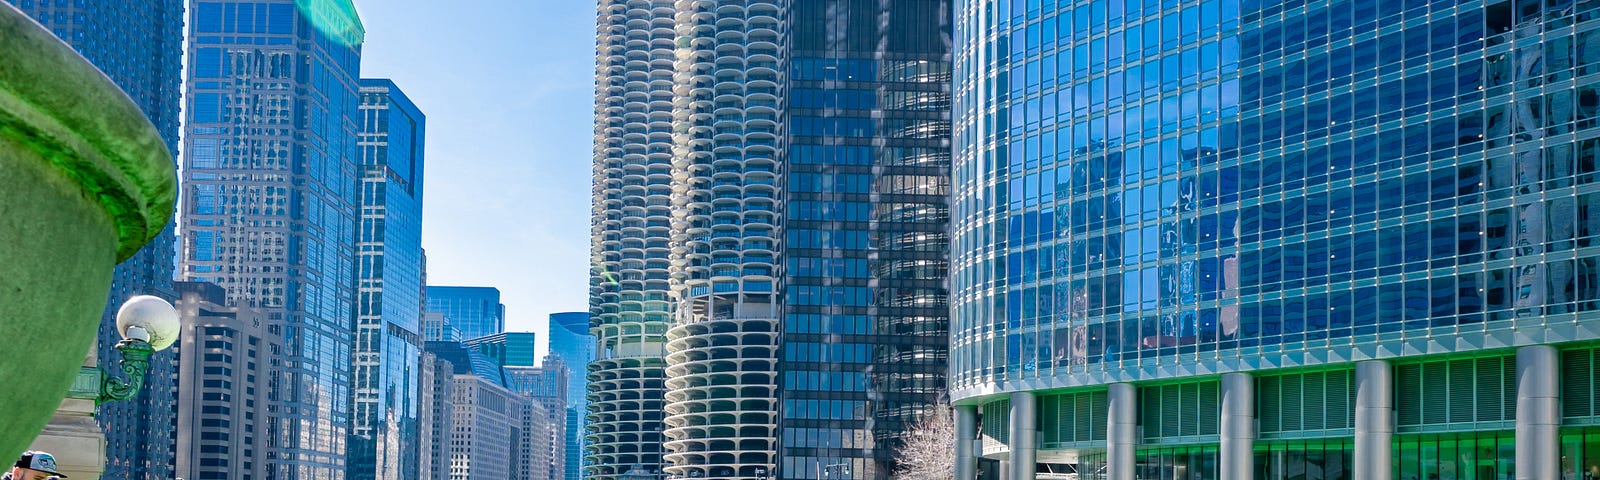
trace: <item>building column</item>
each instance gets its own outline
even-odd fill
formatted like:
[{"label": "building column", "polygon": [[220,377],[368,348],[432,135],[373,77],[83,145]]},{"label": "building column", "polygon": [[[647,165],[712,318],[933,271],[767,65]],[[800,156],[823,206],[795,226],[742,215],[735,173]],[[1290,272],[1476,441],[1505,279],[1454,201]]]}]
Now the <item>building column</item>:
[{"label": "building column", "polygon": [[1392,480],[1392,439],[1394,431],[1393,416],[1394,403],[1392,369],[1387,361],[1373,360],[1356,363],[1355,369],[1356,399],[1354,415],[1354,480]]},{"label": "building column", "polygon": [[1254,475],[1254,458],[1253,445],[1255,437],[1255,424],[1254,405],[1255,397],[1253,376],[1246,373],[1230,373],[1222,376],[1220,383],[1221,405],[1219,430],[1220,434],[1219,459],[1220,479],[1248,478]]},{"label": "building column", "polygon": [[1108,427],[1106,447],[1107,480],[1133,480],[1135,476],[1135,450],[1138,438],[1137,425],[1137,391],[1134,385],[1125,383],[1109,384],[1107,399]]},{"label": "building column", "polygon": [[972,405],[959,405],[954,407],[955,425],[955,443],[954,480],[977,480],[977,448],[978,428],[977,407]]},{"label": "building column", "polygon": [[1009,455],[1010,471],[1009,480],[1034,480],[1036,471],[1036,444],[1038,435],[1037,428],[1038,418],[1037,398],[1033,392],[1015,392],[1010,395],[1009,429]]},{"label": "building column", "polygon": [[1548,345],[1536,345],[1519,348],[1516,353],[1517,397],[1515,424],[1515,479],[1522,480],[1561,478],[1559,456],[1559,429],[1561,422],[1559,404],[1560,386],[1558,349]]}]

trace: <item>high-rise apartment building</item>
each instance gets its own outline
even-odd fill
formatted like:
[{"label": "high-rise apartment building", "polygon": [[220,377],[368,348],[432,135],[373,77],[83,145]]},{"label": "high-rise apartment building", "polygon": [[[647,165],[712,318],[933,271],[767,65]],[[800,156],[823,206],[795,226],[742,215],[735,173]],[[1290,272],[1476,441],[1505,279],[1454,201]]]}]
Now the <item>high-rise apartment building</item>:
[{"label": "high-rise apartment building", "polygon": [[451,286],[430,286],[426,288],[427,311],[444,313],[452,325],[459,330],[462,339],[472,339],[505,331],[505,310],[500,301],[500,290],[491,287]]},{"label": "high-rise apartment building", "polygon": [[[41,0],[5,0],[48,28],[106,74],[138,105],[156,128],[170,151],[177,152],[184,6],[182,0],[156,0],[136,2],[64,2]],[[176,366],[173,354],[161,351],[152,357],[144,388],[131,400],[100,405],[95,418],[106,434],[105,469],[102,478],[109,480],[148,480],[171,478],[175,460],[170,445],[176,441],[171,428],[176,410]],[[173,299],[173,233],[169,227],[131,258],[117,265],[97,339],[97,354],[105,362],[121,357],[112,347],[122,339],[115,327],[115,312],[126,299],[141,294]]]},{"label": "high-rise apartment building", "polygon": [[414,480],[418,475],[419,397],[418,364],[422,343],[421,330],[424,288],[421,243],[425,116],[392,81],[385,79],[360,79],[360,218],[357,254],[356,316],[352,362],[352,420],[346,478]]},{"label": "high-rise apartment building", "polygon": [[942,396],[945,375],[948,188],[950,20],[945,0],[892,1],[600,2],[591,314],[599,358],[590,366],[591,418],[586,474],[605,480],[637,468],[692,478],[889,478],[901,432]]},{"label": "high-rise apartment building", "polygon": [[581,480],[582,474],[584,440],[587,423],[587,365],[595,359],[595,337],[589,333],[589,312],[566,312],[550,314],[548,339],[550,352],[564,361],[569,370],[566,391],[564,455],[564,480]]},{"label": "high-rise apartment building", "polygon": [[956,7],[952,386],[959,436],[981,442],[958,442],[958,478],[1034,478],[1035,471],[1072,472],[1088,478],[1356,478],[1360,479],[1573,478],[1600,470],[1595,340],[1600,340],[1595,174],[1600,151],[1600,6],[1594,2],[1434,2],[1355,0],[1280,1],[1006,2],[959,0]]},{"label": "high-rise apartment building", "polygon": [[344,478],[350,426],[351,364],[355,302],[356,248],[360,180],[358,66],[363,30],[350,0],[308,2],[289,0],[203,1],[194,2],[189,27],[186,124],[183,153],[181,274],[183,279],[216,283],[228,291],[228,304],[267,309],[270,323],[282,322],[284,347],[275,400],[267,406],[264,440],[270,450],[269,475],[282,480]]},{"label": "high-rise apartment building", "polygon": [[267,418],[270,393],[279,387],[273,382],[282,363],[281,326],[269,322],[265,312],[246,306],[227,306],[225,289],[213,284],[196,282],[180,282],[176,284],[179,295],[174,305],[179,312],[183,327],[176,345],[179,366],[177,380],[179,386],[177,416],[173,429],[175,436],[176,477],[197,480],[266,480],[271,459],[267,434]]}]

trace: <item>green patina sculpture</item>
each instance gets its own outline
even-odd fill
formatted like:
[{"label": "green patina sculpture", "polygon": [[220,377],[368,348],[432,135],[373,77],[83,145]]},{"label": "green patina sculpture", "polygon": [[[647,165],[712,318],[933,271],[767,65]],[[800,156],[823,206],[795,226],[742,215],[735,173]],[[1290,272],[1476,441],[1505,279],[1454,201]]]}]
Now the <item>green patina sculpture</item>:
[{"label": "green patina sculpture", "polygon": [[113,82],[51,33],[14,8],[0,2],[0,339],[7,353],[0,356],[0,459],[15,459],[45,425],[62,400],[93,343],[115,264],[133,254],[167,225],[173,210],[177,184],[171,155],[144,114]]}]

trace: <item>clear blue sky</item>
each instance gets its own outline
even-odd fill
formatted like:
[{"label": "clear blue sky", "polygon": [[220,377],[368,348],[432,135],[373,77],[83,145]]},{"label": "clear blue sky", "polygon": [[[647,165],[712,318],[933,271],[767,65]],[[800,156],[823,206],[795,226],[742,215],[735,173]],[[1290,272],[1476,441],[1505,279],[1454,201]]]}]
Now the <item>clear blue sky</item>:
[{"label": "clear blue sky", "polygon": [[423,244],[427,250],[430,285],[478,285],[499,287],[507,312],[507,330],[537,332],[541,351],[545,350],[548,313],[587,310],[587,288],[593,104],[595,6],[592,0],[356,0],[367,33],[363,53],[362,76],[390,78],[426,113],[427,119]]}]

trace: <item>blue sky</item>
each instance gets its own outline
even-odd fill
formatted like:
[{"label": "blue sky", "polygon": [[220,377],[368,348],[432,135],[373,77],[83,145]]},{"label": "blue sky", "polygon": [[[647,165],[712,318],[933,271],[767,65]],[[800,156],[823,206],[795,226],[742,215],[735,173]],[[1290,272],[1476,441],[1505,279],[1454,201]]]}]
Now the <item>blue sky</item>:
[{"label": "blue sky", "polygon": [[362,76],[391,78],[427,115],[423,245],[427,250],[430,285],[479,285],[499,287],[507,312],[507,330],[538,332],[541,351],[545,349],[548,313],[587,310],[587,287],[593,94],[594,2],[587,0],[356,0],[367,33],[363,51]]}]

